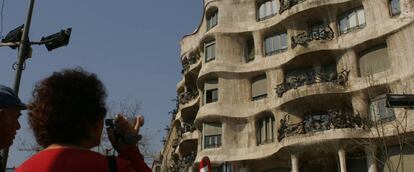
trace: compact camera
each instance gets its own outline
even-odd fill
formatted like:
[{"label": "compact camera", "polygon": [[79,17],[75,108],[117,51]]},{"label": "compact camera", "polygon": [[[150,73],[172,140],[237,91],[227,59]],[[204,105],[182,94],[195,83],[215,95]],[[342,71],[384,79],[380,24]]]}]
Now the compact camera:
[{"label": "compact camera", "polygon": [[[138,141],[141,140],[142,136],[138,134],[124,133],[121,132],[117,127],[115,123],[115,119],[105,119],[105,125],[107,126],[107,130],[113,130],[114,132],[115,139],[118,141],[121,141],[126,144],[130,144],[133,145],[137,144]],[[136,120],[139,120],[136,118],[128,118],[130,117],[126,118],[126,119],[128,123],[132,128],[135,124]]]}]

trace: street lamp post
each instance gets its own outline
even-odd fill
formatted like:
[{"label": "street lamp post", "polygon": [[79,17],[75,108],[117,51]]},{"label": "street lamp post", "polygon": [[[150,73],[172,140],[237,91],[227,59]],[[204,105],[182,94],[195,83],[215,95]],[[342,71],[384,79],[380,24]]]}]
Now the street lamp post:
[{"label": "street lamp post", "polygon": [[[25,60],[30,57],[31,51],[31,45],[40,45],[45,44],[49,52],[54,49],[68,44],[71,32],[71,28],[66,29],[52,35],[45,37],[39,42],[30,42],[28,37],[35,0],[29,0],[29,5],[26,18],[25,24],[15,29],[9,33],[6,37],[12,39],[3,39],[1,44],[0,42],[0,47],[5,46],[9,46],[14,49],[18,46],[18,59],[13,67],[16,71],[15,79],[13,88],[17,96],[18,95],[22,73],[25,67]],[[2,156],[0,172],[5,171],[7,164],[9,148],[6,148],[1,151]]]},{"label": "street lamp post", "polygon": [[[23,65],[28,54],[30,48],[28,36],[29,31],[30,27],[33,9],[35,0],[30,0],[29,3],[28,11],[25,24],[23,28],[23,33],[20,42],[18,53],[18,59],[16,73],[14,84],[13,88],[17,96],[19,91],[20,81],[22,75]],[[7,164],[9,150],[9,146],[2,151],[1,171],[5,171]]]}]

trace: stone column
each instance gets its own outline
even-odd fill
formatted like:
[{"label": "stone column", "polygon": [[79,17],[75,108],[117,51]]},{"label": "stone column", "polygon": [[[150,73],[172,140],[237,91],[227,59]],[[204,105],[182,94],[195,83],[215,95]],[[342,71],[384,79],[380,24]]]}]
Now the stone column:
[{"label": "stone column", "polygon": [[284,72],[282,68],[277,68],[275,71],[276,78],[275,80],[276,86],[283,83],[284,81]]},{"label": "stone column", "polygon": [[346,163],[346,154],[345,150],[341,148],[341,149],[338,150],[338,154],[340,163],[340,171],[343,172],[347,172]]},{"label": "stone column", "polygon": [[367,160],[368,172],[375,172],[379,171],[377,169],[377,165],[376,161],[377,163],[375,156],[377,147],[374,145],[369,145],[365,147],[365,151],[367,156]]},{"label": "stone column", "polygon": [[262,31],[255,31],[254,33],[253,31],[253,36],[255,51],[255,57],[264,57],[264,52],[263,54],[264,47],[263,43],[264,39],[263,40],[263,35]]},{"label": "stone column", "polygon": [[297,154],[291,154],[291,160],[292,168],[291,172],[299,172],[299,160],[297,156]]}]

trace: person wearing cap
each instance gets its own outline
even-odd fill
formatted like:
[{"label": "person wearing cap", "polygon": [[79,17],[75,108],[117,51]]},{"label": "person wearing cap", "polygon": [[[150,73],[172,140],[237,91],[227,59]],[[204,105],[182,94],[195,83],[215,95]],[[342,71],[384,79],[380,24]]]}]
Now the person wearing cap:
[{"label": "person wearing cap", "polygon": [[0,149],[3,149],[8,147],[12,144],[16,134],[17,130],[20,129],[20,125],[18,119],[21,115],[20,111],[26,109],[26,105],[21,102],[21,101],[12,89],[3,85],[0,85]]}]

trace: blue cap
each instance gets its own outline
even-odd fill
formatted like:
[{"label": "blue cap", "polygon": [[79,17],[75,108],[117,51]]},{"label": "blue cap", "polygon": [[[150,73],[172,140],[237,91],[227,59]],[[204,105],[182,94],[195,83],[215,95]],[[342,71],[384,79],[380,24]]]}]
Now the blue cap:
[{"label": "blue cap", "polygon": [[12,89],[3,85],[0,85],[0,109],[7,108],[20,108],[18,109],[23,110],[27,109],[26,105],[23,103],[21,101]]}]

